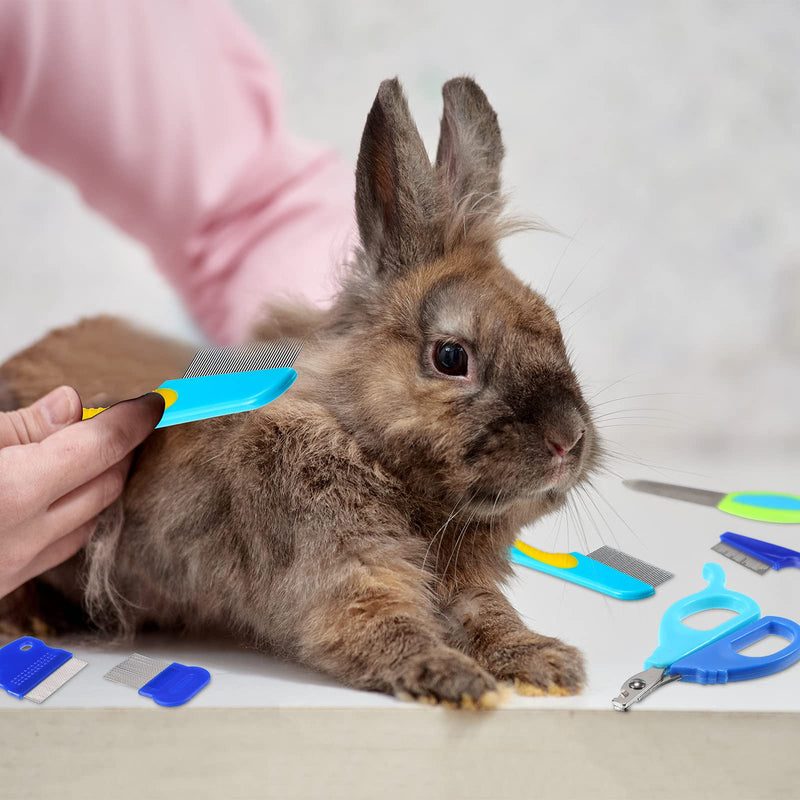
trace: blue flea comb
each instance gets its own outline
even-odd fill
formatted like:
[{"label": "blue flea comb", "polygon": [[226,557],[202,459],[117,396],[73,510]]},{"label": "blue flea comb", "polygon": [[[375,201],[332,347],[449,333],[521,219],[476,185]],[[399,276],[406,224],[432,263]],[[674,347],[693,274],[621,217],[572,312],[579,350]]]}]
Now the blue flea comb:
[{"label": "blue flea comb", "polygon": [[768,542],[730,532],[725,532],[720,537],[720,542],[714,545],[711,549],[760,574],[766,573],[770,568],[777,570],[787,567],[793,567],[800,568],[800,552]]},{"label": "blue flea comb", "polygon": [[[293,339],[274,343],[262,343],[245,347],[210,348],[198,352],[181,379],[167,380],[154,390],[164,398],[165,410],[158,428],[251,410],[266,405],[284,393],[296,379],[298,373],[291,368],[303,344]],[[83,420],[101,413],[105,408],[83,409]]]},{"label": "blue flea comb", "polygon": [[[800,660],[800,625],[791,620],[772,616],[759,619],[760,611],[758,604],[751,597],[725,589],[725,573],[717,563],[706,563],[702,575],[709,585],[701,591],[680,600],[668,608],[661,619],[658,647],[645,662],[645,669],[628,679],[622,686],[619,695],[611,701],[614,709],[624,711],[659,687],[678,679],[701,684],[723,683],[751,679],[769,675],[787,668]],[[696,630],[683,624],[683,620],[697,612],[717,608],[736,611],[738,615],[709,630]],[[787,645],[779,651],[762,657],[747,656],[738,652],[772,634],[788,639]]]},{"label": "blue flea comb", "polygon": [[210,682],[210,674],[205,668],[194,666],[186,666],[176,662],[162,662],[134,653],[133,655],[110,670],[103,678],[137,689],[139,694],[150,699],[161,706],[178,706],[187,702]]},{"label": "blue flea comb", "polygon": [[75,657],[68,651],[47,646],[40,640],[26,635],[0,648],[0,687],[13,696],[41,703],[85,667],[88,663]]}]

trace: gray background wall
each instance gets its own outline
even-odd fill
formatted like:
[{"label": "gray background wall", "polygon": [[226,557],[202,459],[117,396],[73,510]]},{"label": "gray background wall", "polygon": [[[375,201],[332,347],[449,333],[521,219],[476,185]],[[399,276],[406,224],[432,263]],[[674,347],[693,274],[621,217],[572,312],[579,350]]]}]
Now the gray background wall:
[{"label": "gray background wall", "polygon": [[[496,0],[492,2],[324,2],[280,3],[240,0],[234,4],[262,39],[283,74],[289,120],[296,131],[336,146],[354,162],[363,121],[381,77],[400,75],[429,150],[435,149],[442,81],[465,72],[478,78],[499,114],[508,152],[505,174],[514,210],[540,215],[566,235],[523,234],[503,244],[510,267],[536,287],[545,289],[560,312],[589,394],[619,415],[606,419],[608,437],[642,455],[668,450],[679,459],[694,452],[790,454],[800,445],[800,227],[796,219],[800,205],[800,7],[794,2],[601,2]],[[150,266],[147,253],[83,207],[71,188],[0,142],[0,359],[53,327],[97,311],[113,311],[184,336],[193,332],[169,288]]]}]

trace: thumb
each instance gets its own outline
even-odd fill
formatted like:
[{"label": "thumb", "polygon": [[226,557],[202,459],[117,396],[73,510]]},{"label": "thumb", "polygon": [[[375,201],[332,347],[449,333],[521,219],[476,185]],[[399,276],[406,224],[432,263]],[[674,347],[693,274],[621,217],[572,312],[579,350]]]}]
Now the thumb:
[{"label": "thumb", "polygon": [[53,433],[80,419],[82,413],[80,397],[72,387],[62,386],[52,391],[28,407],[18,410],[0,413],[0,447],[34,443],[41,441]]}]

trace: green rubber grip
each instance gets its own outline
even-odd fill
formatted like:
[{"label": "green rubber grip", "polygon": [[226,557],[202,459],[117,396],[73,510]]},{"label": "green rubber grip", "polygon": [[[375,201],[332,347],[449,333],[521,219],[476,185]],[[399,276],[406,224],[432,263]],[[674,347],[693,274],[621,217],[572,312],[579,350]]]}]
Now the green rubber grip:
[{"label": "green rubber grip", "polygon": [[753,520],[773,523],[794,524],[800,524],[800,496],[763,492],[737,492],[726,495],[718,505],[719,510],[740,517]]}]

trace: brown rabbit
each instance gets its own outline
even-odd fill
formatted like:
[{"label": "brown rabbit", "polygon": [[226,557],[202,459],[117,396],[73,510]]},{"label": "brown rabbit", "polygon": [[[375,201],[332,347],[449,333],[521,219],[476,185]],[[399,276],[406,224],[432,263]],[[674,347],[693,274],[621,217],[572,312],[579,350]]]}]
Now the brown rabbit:
[{"label": "brown rabbit", "polygon": [[[121,500],[105,513],[83,556],[39,579],[50,594],[31,606],[17,597],[16,607],[53,618],[53,586],[84,608],[98,625],[124,634],[146,625],[232,632],[243,643],[282,654],[336,677],[349,686],[468,706],[494,705],[498,680],[530,693],[575,693],[584,680],[582,658],[575,648],[529,631],[499,589],[510,573],[507,551],[521,527],[558,508],[596,462],[597,436],[568,358],[557,319],[545,300],[515,277],[498,257],[497,241],[509,228],[501,217],[500,174],[503,149],[497,118],[481,89],[468,77],[446,82],[441,134],[435,165],[431,165],[397,79],[383,81],[366,122],[357,167],[356,211],[362,244],[331,309],[287,308],[273,310],[257,334],[262,339],[290,336],[307,340],[297,366],[299,379],[288,393],[262,410],[158,430],[143,444]],[[87,406],[142,393],[184,369],[190,353],[106,317],[55,332],[0,368],[0,384],[16,405],[26,404],[61,382],[75,385]]]}]

